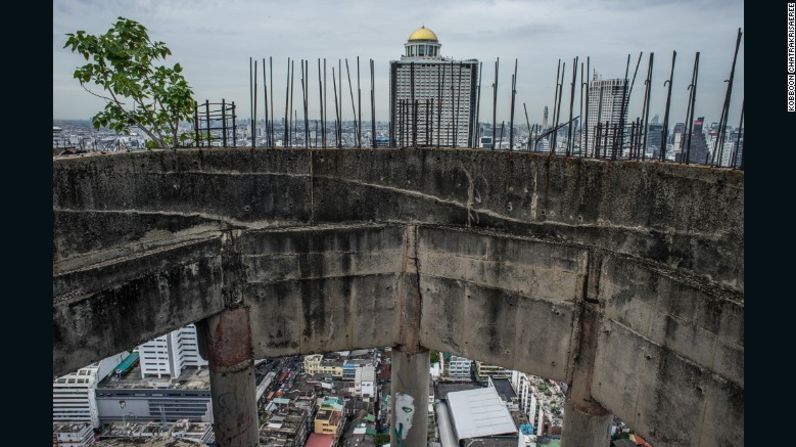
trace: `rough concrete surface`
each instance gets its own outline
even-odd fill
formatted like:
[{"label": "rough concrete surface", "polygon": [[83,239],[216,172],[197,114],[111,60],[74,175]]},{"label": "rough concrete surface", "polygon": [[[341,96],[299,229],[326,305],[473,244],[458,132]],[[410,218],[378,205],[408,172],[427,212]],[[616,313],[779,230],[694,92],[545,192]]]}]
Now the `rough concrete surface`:
[{"label": "rough concrete surface", "polygon": [[54,160],[54,232],[53,263],[54,372],[59,375],[168,331],[230,309],[247,308],[252,357],[261,357],[391,345],[406,350],[443,350],[550,378],[580,383],[578,393],[628,422],[656,446],[719,446],[743,444],[743,184],[742,172],[654,162],[571,159],[528,153],[463,149],[287,150],[216,149],[144,152]]}]

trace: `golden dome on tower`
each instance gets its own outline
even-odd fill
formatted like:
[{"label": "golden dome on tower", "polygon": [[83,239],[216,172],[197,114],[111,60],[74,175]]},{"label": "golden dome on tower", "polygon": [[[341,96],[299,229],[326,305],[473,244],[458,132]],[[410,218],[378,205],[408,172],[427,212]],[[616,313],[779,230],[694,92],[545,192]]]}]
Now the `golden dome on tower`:
[{"label": "golden dome on tower", "polygon": [[408,41],[432,41],[437,42],[438,40],[437,35],[431,30],[422,26],[417,29],[409,35]]}]

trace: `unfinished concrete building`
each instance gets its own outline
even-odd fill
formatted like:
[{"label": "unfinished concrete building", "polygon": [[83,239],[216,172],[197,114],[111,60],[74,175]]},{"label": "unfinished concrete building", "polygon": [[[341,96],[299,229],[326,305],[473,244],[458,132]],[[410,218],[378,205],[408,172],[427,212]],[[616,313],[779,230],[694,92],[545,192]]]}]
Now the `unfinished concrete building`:
[{"label": "unfinished concrete building", "polygon": [[139,152],[54,159],[53,370],[58,376],[191,323],[198,324],[201,351],[209,363],[216,440],[220,446],[256,446],[258,437],[253,358],[392,346],[392,405],[405,405],[409,417],[392,426],[393,445],[425,446],[430,348],[568,383],[562,438],[564,447],[607,446],[611,413],[621,418],[656,446],[743,446],[744,386],[743,172],[732,170],[651,162],[557,158],[539,154],[465,149],[291,150],[220,149]]}]

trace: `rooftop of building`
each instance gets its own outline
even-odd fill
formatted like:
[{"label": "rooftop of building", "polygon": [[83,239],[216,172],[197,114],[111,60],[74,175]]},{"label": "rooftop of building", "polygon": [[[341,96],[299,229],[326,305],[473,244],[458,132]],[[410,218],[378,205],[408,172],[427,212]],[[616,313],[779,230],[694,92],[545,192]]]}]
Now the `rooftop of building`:
[{"label": "rooftop of building", "polygon": [[104,439],[93,445],[96,447],[127,447],[131,446],[146,447],[197,447],[197,443],[170,437],[162,437],[154,439]]},{"label": "rooftop of building", "polygon": [[167,376],[161,378],[153,377],[141,378],[141,372],[140,365],[136,365],[125,374],[117,378],[114,373],[110,375],[98,384],[97,389],[168,389],[191,390],[209,390],[210,386],[209,371],[205,368],[199,368],[191,367],[183,369],[179,377],[174,379]]},{"label": "rooftop of building", "polygon": [[337,425],[341,418],[341,411],[329,408],[325,408],[318,411],[315,418],[316,421],[324,421],[329,424],[333,425]]},{"label": "rooftop of building", "polygon": [[501,378],[493,378],[492,382],[499,396],[505,401],[511,401],[512,399],[516,399],[517,395],[513,388],[509,379]]},{"label": "rooftop of building", "polygon": [[334,443],[335,437],[331,435],[327,435],[312,433],[309,437],[304,447],[331,447]]},{"label": "rooftop of building", "polygon": [[448,394],[453,392],[477,389],[483,388],[482,386],[476,383],[472,382],[458,382],[454,383],[443,382],[436,384],[436,390],[437,398],[442,400],[448,398]]},{"label": "rooftop of building", "polygon": [[517,442],[517,429],[509,412],[500,399],[495,388],[483,388],[449,393],[447,397],[448,407],[458,440],[478,438],[490,436],[515,434],[514,438],[515,446]]},{"label": "rooftop of building", "polygon": [[489,437],[472,439],[468,439],[466,443],[467,447],[514,447],[518,445],[518,441],[517,436],[497,436],[493,437]]},{"label": "rooftop of building", "polygon": [[64,422],[53,422],[53,433],[78,433],[84,430],[87,426],[90,427],[90,423]]},{"label": "rooftop of building", "polygon": [[169,422],[165,423],[157,422],[116,422],[103,424],[101,432],[102,439],[122,438],[129,441],[138,438],[156,439],[161,437],[170,439],[179,434],[179,438],[190,434],[190,436],[197,439],[201,438],[208,439],[212,437],[212,424],[204,422],[192,422],[186,419],[175,422]]}]

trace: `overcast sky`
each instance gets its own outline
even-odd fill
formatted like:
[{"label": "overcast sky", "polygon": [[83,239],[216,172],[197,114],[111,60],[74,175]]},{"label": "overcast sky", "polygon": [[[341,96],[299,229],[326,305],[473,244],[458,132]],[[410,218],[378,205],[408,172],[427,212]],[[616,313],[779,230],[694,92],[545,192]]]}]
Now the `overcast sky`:
[{"label": "overcast sky", "polygon": [[[329,71],[338,58],[361,59],[364,121],[370,118],[368,58],[376,60],[376,119],[388,120],[388,61],[400,58],[407,36],[422,24],[439,35],[442,56],[457,58],[475,58],[484,62],[481,117],[491,113],[491,86],[495,57],[501,59],[497,118],[509,120],[510,76],[515,58],[519,58],[516,118],[523,123],[522,103],[526,102],[531,123],[541,122],[543,106],[552,106],[558,58],[567,62],[563,116],[567,114],[572,58],[591,56],[591,64],[602,77],[623,77],[627,54],[632,52],[631,75],[640,50],[644,53],[630,108],[631,119],[640,114],[648,53],[655,52],[651,113],[662,118],[666,91],[663,85],[671,65],[672,49],[677,51],[672,104],[672,121],[684,121],[690,77],[696,51],[701,51],[696,116],[705,115],[708,122],[719,120],[738,27],[744,27],[742,0],[594,0],[590,1],[550,0],[407,0],[390,2],[371,0],[306,1],[202,0],[181,1],[55,0],[53,23],[53,119],[88,119],[105,105],[81,89],[71,72],[85,60],[63,48],[65,33],[83,30],[96,35],[105,32],[119,15],[144,23],[153,39],[165,42],[173,52],[167,63],[180,62],[198,101],[235,100],[241,117],[249,117],[249,57],[274,57],[275,104],[283,101],[287,57],[310,59],[310,117],[318,116],[317,58],[326,56]],[[738,58],[730,124],[736,127],[743,95],[744,56],[743,43]],[[351,104],[345,103],[343,119],[351,119]],[[301,95],[296,81],[296,98]],[[329,108],[334,101],[329,91]],[[579,89],[574,100],[577,108]]]}]

